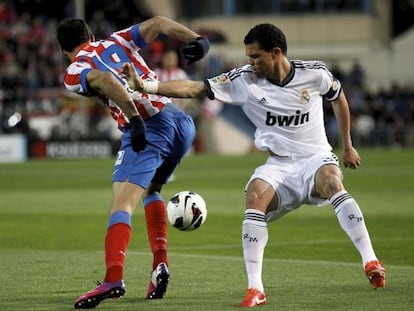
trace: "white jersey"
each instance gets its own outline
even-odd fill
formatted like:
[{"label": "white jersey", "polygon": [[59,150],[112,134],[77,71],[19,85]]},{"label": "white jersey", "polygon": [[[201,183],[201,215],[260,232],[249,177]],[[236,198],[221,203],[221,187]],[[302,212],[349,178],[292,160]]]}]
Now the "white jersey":
[{"label": "white jersey", "polygon": [[286,79],[280,84],[275,84],[264,78],[259,78],[253,73],[251,65],[246,65],[206,80],[210,99],[216,99],[223,102],[240,105],[246,115],[256,127],[255,138],[255,145],[260,150],[268,150],[280,156],[308,156],[313,154],[332,150],[327,138],[324,125],[323,106],[323,98],[332,101],[337,99],[341,90],[340,82],[335,79],[322,62],[316,61],[306,61],[296,60],[291,62],[291,71]]}]

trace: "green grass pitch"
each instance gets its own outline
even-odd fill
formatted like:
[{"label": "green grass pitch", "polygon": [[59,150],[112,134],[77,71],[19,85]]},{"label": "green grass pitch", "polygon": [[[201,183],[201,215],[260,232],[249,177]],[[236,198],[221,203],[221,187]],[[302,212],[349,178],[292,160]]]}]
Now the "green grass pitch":
[{"label": "green grass pitch", "polygon": [[[266,249],[263,271],[268,304],[257,309],[264,310],[414,310],[414,150],[401,151],[373,149],[360,151],[363,159],[362,166],[357,170],[344,169],[346,189],[356,198],[362,209],[376,252],[387,268],[387,286],[383,289],[373,290],[364,275],[359,255],[338,224],[331,207],[315,208],[304,206],[269,225],[269,243]],[[102,280],[104,273],[103,241],[107,223],[107,211],[111,197],[111,177],[113,160],[30,161],[22,164],[0,164],[0,310],[73,310],[73,300],[84,292],[93,288],[96,280]],[[144,299],[150,272],[151,261],[141,203],[133,217],[133,233],[126,260],[125,277],[128,293],[119,301],[103,301],[98,308],[102,310],[237,310],[247,285],[241,245],[241,225],[244,207],[244,185],[254,168],[265,161],[266,155],[258,153],[244,156],[226,156],[194,155],[186,157],[176,173],[176,181],[166,185],[163,191],[165,200],[180,190],[192,190],[201,194],[207,202],[208,219],[201,229],[191,232],[182,232],[169,227],[169,256],[171,275],[170,285],[165,300],[149,301]]]}]

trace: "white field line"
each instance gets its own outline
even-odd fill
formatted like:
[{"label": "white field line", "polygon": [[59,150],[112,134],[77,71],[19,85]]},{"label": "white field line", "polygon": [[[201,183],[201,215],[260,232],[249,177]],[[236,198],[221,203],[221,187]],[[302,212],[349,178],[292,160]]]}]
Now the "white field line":
[{"label": "white field line", "polygon": [[[289,241],[267,242],[267,248],[272,247],[296,245],[319,245],[328,244],[330,245],[339,243],[342,244],[348,244],[350,241],[347,239],[340,239],[336,240],[317,240],[295,241]],[[220,249],[237,248],[241,248],[242,246],[241,242],[236,244],[218,244],[202,245],[180,246],[170,246],[171,249],[175,251],[180,250],[192,250],[196,249],[200,250],[205,249]],[[397,242],[401,242],[414,241],[414,239],[392,239],[387,241]],[[380,239],[372,239],[373,243],[380,241],[384,241],[384,239],[378,240]]]},{"label": "white field line", "polygon": [[[265,256],[264,262],[274,262],[294,264],[301,265],[308,265],[341,266],[346,266],[351,267],[362,266],[362,263],[354,263],[339,261],[308,260],[290,259],[266,258]],[[173,252],[169,251],[168,254],[169,257],[195,258],[199,258],[212,260],[225,261],[243,261],[242,255],[238,256],[216,255],[197,254],[193,254]],[[142,251],[129,250],[127,255],[143,255],[148,256],[152,255],[151,253]],[[386,267],[391,267],[394,269],[413,269],[414,271],[414,266],[405,266],[399,265],[385,264]]]}]

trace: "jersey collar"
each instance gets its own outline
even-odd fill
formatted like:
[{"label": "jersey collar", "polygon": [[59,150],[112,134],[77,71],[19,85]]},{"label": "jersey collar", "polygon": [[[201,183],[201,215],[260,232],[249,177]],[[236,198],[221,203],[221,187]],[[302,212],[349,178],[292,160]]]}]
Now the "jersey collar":
[{"label": "jersey collar", "polygon": [[290,71],[284,80],[277,82],[279,81],[269,80],[267,79],[269,82],[273,84],[278,86],[283,87],[289,83],[293,78],[295,74],[295,68],[292,62],[289,62],[291,66]]}]

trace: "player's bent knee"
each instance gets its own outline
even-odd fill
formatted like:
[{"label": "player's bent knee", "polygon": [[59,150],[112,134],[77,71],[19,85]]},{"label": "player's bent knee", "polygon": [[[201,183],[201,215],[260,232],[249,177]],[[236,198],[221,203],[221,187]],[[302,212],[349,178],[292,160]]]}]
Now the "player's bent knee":
[{"label": "player's bent knee", "polygon": [[330,198],[336,193],[342,190],[344,190],[344,187],[342,183],[342,179],[339,176],[335,175],[326,175],[317,180],[316,183],[316,190],[319,196],[323,198],[329,199]]},{"label": "player's bent knee", "polygon": [[246,199],[246,209],[255,209],[265,213],[269,204],[269,200],[265,197],[254,192],[248,195]]}]

